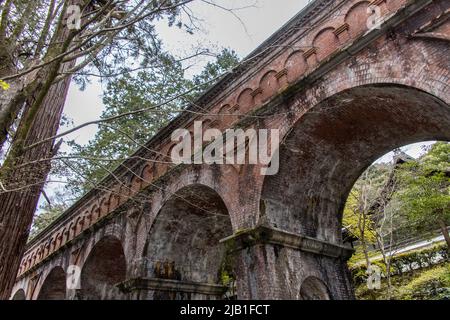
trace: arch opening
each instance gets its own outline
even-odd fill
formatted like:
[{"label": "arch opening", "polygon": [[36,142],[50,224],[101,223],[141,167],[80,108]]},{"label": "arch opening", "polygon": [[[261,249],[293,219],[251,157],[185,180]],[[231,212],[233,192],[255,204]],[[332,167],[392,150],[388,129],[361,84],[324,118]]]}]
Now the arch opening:
[{"label": "arch opening", "polygon": [[66,297],[66,273],[62,267],[54,267],[50,272],[45,279],[43,284],[40,290],[38,295],[37,300],[64,300]]},{"label": "arch opening", "polygon": [[26,295],[24,290],[22,289],[20,289],[16,291],[12,297],[11,301],[12,300],[26,300]]},{"label": "arch opening", "polygon": [[304,280],[301,286],[300,291],[300,298],[303,300],[330,300],[330,296],[327,287],[324,282],[317,278],[312,276],[310,276]]},{"label": "arch opening", "polygon": [[[144,254],[147,262],[147,276],[151,278],[158,278],[217,285],[227,285],[223,279],[230,277],[232,272],[228,266],[224,245],[218,241],[232,234],[232,227],[227,208],[220,196],[212,189],[203,185],[196,184],[183,188],[171,196],[163,205],[149,233]],[[174,292],[155,291],[151,299],[178,299],[195,298],[194,294]]]},{"label": "arch opening", "polygon": [[81,299],[92,300],[119,300],[124,298],[123,294],[116,285],[126,280],[126,261],[124,251],[120,240],[113,236],[107,236],[102,239],[94,246],[82,268],[81,277]]},{"label": "arch opening", "polygon": [[[447,103],[433,95],[414,88],[390,84],[357,87],[343,91],[320,102],[300,117],[289,132],[279,149],[280,167],[278,174],[265,177],[261,195],[261,208],[265,215],[264,219],[274,227],[336,245],[344,245],[342,230],[342,214],[350,191],[360,175],[376,160],[390,151],[402,146],[423,141],[450,141],[450,108]],[[296,263],[303,262],[296,271],[300,282],[311,272],[327,283],[331,299],[349,298],[353,295],[349,276],[345,262],[317,255],[303,254],[303,258],[296,258],[296,252],[287,257]]]},{"label": "arch opening", "polygon": [[280,169],[277,175],[265,177],[261,198],[264,203],[266,215],[272,224],[283,229],[334,243],[341,243],[341,217],[345,202],[354,183],[366,168],[382,155],[398,147],[420,141],[443,140],[450,141],[450,108],[446,103],[432,95],[413,88],[393,85],[380,85],[357,87],[338,93],[315,106],[298,120],[280,148]]}]

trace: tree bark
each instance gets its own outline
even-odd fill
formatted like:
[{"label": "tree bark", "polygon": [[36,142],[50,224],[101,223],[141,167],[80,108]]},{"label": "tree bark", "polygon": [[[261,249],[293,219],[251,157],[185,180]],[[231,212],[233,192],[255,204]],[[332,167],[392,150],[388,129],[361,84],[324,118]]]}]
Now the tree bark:
[{"label": "tree bark", "polygon": [[[9,299],[26,245],[34,214],[41,192],[51,168],[51,161],[42,161],[32,165],[25,164],[42,159],[50,159],[53,155],[53,147],[54,141],[50,140],[33,148],[25,147],[53,136],[57,133],[71,78],[67,77],[56,83],[54,82],[59,73],[69,70],[76,64],[75,60],[63,63],[62,59],[58,59],[40,70],[32,78],[32,86],[25,90],[25,103],[24,112],[14,138],[11,149],[0,171],[2,181],[2,190],[0,190],[0,299]],[[64,52],[68,49],[74,34],[67,26],[65,17],[66,7],[71,4],[83,4],[86,0],[68,0],[64,4],[58,25],[44,59],[50,59]]]},{"label": "tree bark", "polygon": [[[39,200],[40,194],[47,176],[50,170],[50,162],[43,162],[38,165],[26,166],[12,172],[8,179],[7,187],[15,191],[5,192],[0,193],[0,299],[9,299],[26,245],[34,213]],[[67,78],[52,86],[46,96],[33,121],[28,134],[27,145],[43,140],[56,134],[59,126],[63,108],[71,78]],[[26,151],[13,165],[21,165],[39,159],[49,159],[52,155],[53,140]],[[73,61],[68,68],[74,65]]]}]

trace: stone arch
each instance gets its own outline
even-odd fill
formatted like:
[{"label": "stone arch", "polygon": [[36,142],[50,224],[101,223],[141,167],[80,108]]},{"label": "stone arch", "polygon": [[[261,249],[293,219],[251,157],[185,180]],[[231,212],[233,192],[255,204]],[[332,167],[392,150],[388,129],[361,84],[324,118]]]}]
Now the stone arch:
[{"label": "stone arch", "polygon": [[319,31],[313,40],[312,45],[316,50],[317,60],[320,61],[327,57],[337,49],[339,45],[338,39],[334,33],[335,28],[331,27],[327,27]]},{"label": "stone arch", "polygon": [[[163,203],[149,231],[148,236],[143,252],[143,257],[146,262],[147,277],[187,281],[208,284],[221,284],[221,268],[226,260],[225,247],[219,240],[232,234],[232,226],[227,207],[218,193],[209,187],[199,184],[193,184],[180,189],[168,197]],[[159,299],[173,299],[192,298],[191,294],[175,293],[168,293],[164,291],[153,291],[148,298]]]},{"label": "stone arch", "polygon": [[49,272],[44,281],[41,287],[38,295],[36,300],[64,300],[66,297],[66,274],[63,268],[59,266],[56,266]]},{"label": "stone arch", "polygon": [[308,276],[302,283],[300,290],[300,298],[303,300],[331,300],[329,290],[325,283],[321,280],[313,276]]},{"label": "stone arch", "polygon": [[18,289],[13,295],[11,299],[12,300],[26,300],[26,294],[24,289]]},{"label": "stone arch", "polygon": [[124,281],[126,277],[126,260],[125,255],[121,241],[116,237],[112,235],[107,235],[102,238],[94,245],[84,263],[82,268],[80,280],[81,289],[80,294],[81,299],[93,300],[110,299],[122,299],[123,295],[116,286],[119,283]]},{"label": "stone arch", "polygon": [[296,81],[306,70],[307,65],[304,56],[304,52],[300,50],[296,51],[295,51],[289,55],[285,62],[285,67],[287,71],[287,78],[289,83],[292,83]]},{"label": "stone arch", "polygon": [[348,30],[351,38],[354,38],[360,35],[367,30],[367,20],[369,16],[368,9],[370,4],[369,1],[362,1],[353,5],[347,12],[345,16],[344,22],[348,24]]}]

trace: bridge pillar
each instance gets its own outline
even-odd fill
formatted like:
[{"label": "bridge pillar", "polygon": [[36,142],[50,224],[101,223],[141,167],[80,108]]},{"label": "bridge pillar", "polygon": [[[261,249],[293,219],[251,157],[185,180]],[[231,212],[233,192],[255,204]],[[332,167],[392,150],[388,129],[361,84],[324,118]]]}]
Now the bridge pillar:
[{"label": "bridge pillar", "polygon": [[222,240],[227,246],[228,252],[234,260],[235,270],[237,281],[237,294],[239,299],[353,299],[354,295],[346,262],[353,252],[351,248],[326,242],[266,226],[259,226],[253,229],[245,230]]}]

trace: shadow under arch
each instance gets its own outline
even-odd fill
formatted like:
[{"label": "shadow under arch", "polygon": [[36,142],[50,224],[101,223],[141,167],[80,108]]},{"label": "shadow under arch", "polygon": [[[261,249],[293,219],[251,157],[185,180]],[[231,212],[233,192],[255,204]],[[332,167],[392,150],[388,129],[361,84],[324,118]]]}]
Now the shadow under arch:
[{"label": "shadow under arch", "polygon": [[95,244],[91,251],[82,268],[80,285],[81,283],[80,299],[91,300],[117,300],[124,299],[124,295],[116,285],[126,280],[126,260],[122,244],[120,240],[114,236],[107,235]]},{"label": "shadow under arch", "polygon": [[[225,245],[218,241],[232,234],[232,226],[226,205],[218,193],[209,187],[199,184],[194,184],[182,188],[168,198],[161,208],[149,232],[144,251],[144,258],[146,262],[146,276],[150,278],[174,280],[184,282],[191,282],[212,285],[220,285],[226,259]],[[172,292],[165,290],[154,290],[145,298],[150,299],[182,299],[205,298],[202,293],[194,292]]]},{"label": "shadow under arch", "polygon": [[18,289],[14,294],[11,299],[12,300],[26,300],[26,294],[24,290],[25,289]]},{"label": "shadow under arch", "polygon": [[63,268],[58,266],[52,269],[45,279],[37,297],[37,300],[62,300],[66,299],[66,274]]}]

